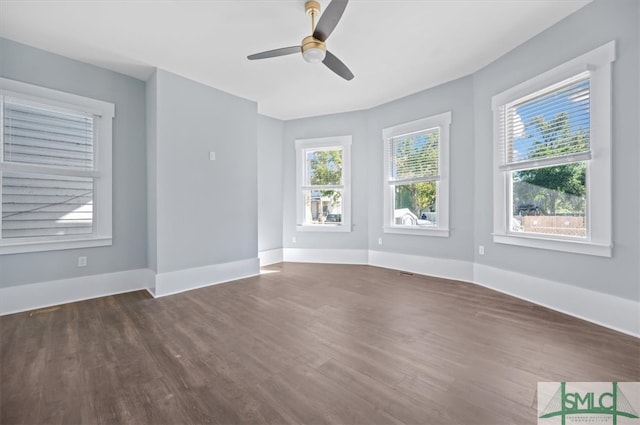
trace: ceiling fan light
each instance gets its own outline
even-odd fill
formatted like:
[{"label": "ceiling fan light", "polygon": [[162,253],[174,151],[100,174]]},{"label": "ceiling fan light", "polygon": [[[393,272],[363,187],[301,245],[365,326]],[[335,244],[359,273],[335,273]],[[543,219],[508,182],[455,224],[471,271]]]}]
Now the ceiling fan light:
[{"label": "ceiling fan light", "polygon": [[325,58],[326,54],[326,50],[316,47],[312,47],[303,51],[302,55],[305,61],[309,63],[317,63],[322,62]]},{"label": "ceiling fan light", "polygon": [[302,55],[305,61],[309,63],[317,63],[321,62],[325,59],[326,53],[326,48],[325,43],[316,39],[312,36],[308,36],[303,39],[301,47],[302,51]]}]

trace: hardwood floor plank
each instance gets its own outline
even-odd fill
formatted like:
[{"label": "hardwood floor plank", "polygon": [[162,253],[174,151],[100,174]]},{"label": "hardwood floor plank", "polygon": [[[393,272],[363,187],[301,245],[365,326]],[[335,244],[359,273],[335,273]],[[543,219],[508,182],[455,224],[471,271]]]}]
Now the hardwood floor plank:
[{"label": "hardwood floor plank", "polygon": [[332,359],[319,368],[319,371],[338,384],[358,395],[375,407],[384,411],[402,423],[408,424],[421,423],[443,423],[446,419],[446,415],[438,409],[441,407],[431,403],[424,396],[417,400],[406,396],[391,385],[382,384],[368,376],[346,366]]},{"label": "hardwood floor plank", "polygon": [[156,299],[141,291],[0,317],[0,424],[492,424],[536,424],[536,384],[541,381],[640,381],[640,340],[473,284],[365,266],[281,263],[268,268],[272,273]]}]

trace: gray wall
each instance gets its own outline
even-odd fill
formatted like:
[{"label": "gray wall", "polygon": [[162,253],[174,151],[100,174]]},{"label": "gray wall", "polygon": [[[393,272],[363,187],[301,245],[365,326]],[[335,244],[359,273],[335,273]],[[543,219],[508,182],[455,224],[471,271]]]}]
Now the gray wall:
[{"label": "gray wall", "polygon": [[[115,118],[113,122],[113,246],[21,254],[0,255],[0,283],[2,287],[88,275],[143,268],[147,266],[146,225],[146,192],[145,113],[145,83],[135,79],[90,65],[72,60],[5,39],[0,39],[0,76],[109,102],[115,103]],[[77,268],[78,255],[87,255],[88,267]]]},{"label": "gray wall", "polygon": [[[598,0],[586,6],[551,28],[512,51],[474,75],[475,137],[475,231],[476,245],[486,245],[486,256],[475,256],[476,262],[504,269],[562,282],[636,300],[640,298],[640,278],[637,265],[640,256],[639,235],[638,160],[639,133],[638,126],[638,54],[639,50],[637,9],[640,5],[637,0]],[[612,40],[617,40],[617,57],[613,65],[613,227],[614,250],[613,259],[493,244],[492,239],[492,123],[491,96]]]},{"label": "gray wall", "polygon": [[146,119],[147,143],[146,147],[147,173],[147,267],[157,273],[157,126],[157,71],[150,76],[146,83]]},{"label": "gray wall", "polygon": [[[471,76],[364,111],[316,117],[285,122],[284,157],[284,209],[283,246],[291,248],[366,249],[471,261],[473,257],[473,126],[473,82]],[[450,152],[451,160],[450,220],[451,236],[447,238],[383,233],[383,151],[382,128],[442,113],[452,111]],[[352,211],[353,233],[296,232],[295,150],[294,139],[334,136],[339,135],[352,135]],[[384,245],[377,245],[381,236]],[[291,242],[295,235],[297,243]]]},{"label": "gray wall", "polygon": [[[332,248],[347,249],[367,249],[367,222],[369,214],[367,196],[367,164],[366,159],[367,151],[366,112],[350,112],[346,113],[294,120],[285,122],[283,153],[284,162],[283,173],[283,246],[290,248],[309,248],[328,249]],[[344,135],[352,135],[351,155],[352,159],[351,170],[351,181],[352,195],[351,200],[352,222],[352,232],[310,232],[296,231],[296,184],[295,139],[330,137]],[[297,243],[292,243],[292,237],[296,237]]]},{"label": "gray wall", "polygon": [[[638,126],[638,139],[640,139],[640,52],[638,55],[638,71],[637,75],[638,79],[637,112],[636,118]],[[636,31],[637,37],[637,50],[640,50],[640,6],[638,6],[637,9]],[[639,281],[638,285],[640,286],[640,247],[637,254],[637,260]],[[640,200],[640,180],[638,183],[638,197]],[[638,164],[640,164],[640,148],[638,151]],[[640,242],[640,226],[638,226],[638,239]],[[640,178],[640,172],[639,174],[639,180]]]},{"label": "gray wall", "polygon": [[284,122],[261,115],[258,118],[258,134],[257,151],[258,159],[257,163],[258,185],[258,250],[263,251],[282,248],[283,210],[283,154]]},{"label": "gray wall", "polygon": [[[366,159],[369,171],[368,184],[364,189],[368,191],[369,231],[369,249],[415,255],[471,261],[473,257],[473,121],[473,89],[471,77],[466,77],[371,109],[368,113],[368,135],[367,142],[368,154]],[[452,117],[450,135],[450,238],[383,233],[383,189],[384,185],[383,164],[382,130],[387,127],[443,113],[450,111]],[[383,245],[378,244],[379,237],[383,239]]]},{"label": "gray wall", "polygon": [[[257,258],[257,104],[159,69],[155,76],[156,119],[149,122],[156,125],[155,155],[156,205],[155,211],[150,207],[150,213],[155,215],[157,250],[157,272],[161,273],[246,259]],[[216,161],[209,161],[209,151],[216,152]]]}]

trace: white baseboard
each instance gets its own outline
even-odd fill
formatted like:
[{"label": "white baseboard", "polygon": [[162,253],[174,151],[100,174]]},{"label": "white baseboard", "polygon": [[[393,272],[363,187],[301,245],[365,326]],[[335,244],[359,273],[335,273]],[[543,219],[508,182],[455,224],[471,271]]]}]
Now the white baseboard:
[{"label": "white baseboard", "polygon": [[473,263],[466,261],[429,257],[370,250],[369,253],[369,265],[393,269],[431,276],[457,280],[471,282],[473,281]]},{"label": "white baseboard", "polygon": [[475,263],[473,268],[474,280],[479,285],[523,299],[578,318],[634,336],[640,337],[640,303],[635,301],[558,282],[539,278]]},{"label": "white baseboard", "polygon": [[282,261],[297,262],[348,264],[363,264],[470,282],[634,336],[640,337],[640,302],[557,282],[470,262],[377,251],[341,249],[308,249],[286,248],[262,252],[260,257],[238,261],[158,274],[148,269],[140,269],[0,288],[0,315],[4,315],[62,304],[144,289],[156,298],[202,287],[258,275],[260,263],[265,258],[264,265]]},{"label": "white baseboard", "polygon": [[160,297],[216,284],[258,275],[260,271],[260,266],[259,257],[249,259],[212,265],[157,274],[155,277],[155,286],[152,294],[156,297]]},{"label": "white baseboard", "polygon": [[470,282],[561,312],[640,338],[640,303],[635,301],[558,282],[534,277],[467,261],[455,260],[371,250],[341,250],[284,248],[284,261],[337,264],[365,264],[431,276]]},{"label": "white baseboard", "polygon": [[274,249],[262,251],[261,250],[258,254],[260,262],[260,266],[267,266],[273,264],[279,263],[283,261],[283,248],[278,248]]},{"label": "white baseboard", "polygon": [[4,315],[47,307],[122,293],[147,289],[149,284],[153,277],[153,272],[147,268],[126,271],[86,276],[0,288],[0,315]]},{"label": "white baseboard", "polygon": [[368,264],[368,251],[364,249],[316,249],[294,248],[283,248],[283,260],[287,262],[325,263],[328,264],[359,264],[364,265]]}]

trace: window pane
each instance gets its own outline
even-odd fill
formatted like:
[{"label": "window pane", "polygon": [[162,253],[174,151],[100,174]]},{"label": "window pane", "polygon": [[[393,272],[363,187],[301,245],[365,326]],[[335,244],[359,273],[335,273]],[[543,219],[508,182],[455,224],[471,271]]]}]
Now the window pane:
[{"label": "window pane", "polygon": [[393,186],[394,196],[394,212],[393,225],[423,226],[437,226],[436,202],[437,196],[437,183],[432,182],[423,182],[404,185],[399,185]]},{"label": "window pane", "polygon": [[308,150],[305,152],[306,162],[306,181],[305,185],[342,185],[342,148],[332,148],[329,150]]},{"label": "window pane", "polygon": [[304,224],[327,224],[334,225],[342,223],[343,208],[342,207],[342,191],[338,190],[314,190],[312,191],[304,191],[305,211]]},{"label": "window pane", "polygon": [[509,106],[506,112],[506,129],[507,133],[506,162],[510,164],[544,158],[548,158],[587,152],[590,150],[590,80],[587,72],[577,81],[569,82],[562,87],[544,91],[534,98]]},{"label": "window pane", "polygon": [[439,174],[439,136],[440,134],[439,127],[428,131],[406,136],[391,139],[389,145],[390,171],[389,175],[391,180],[402,180],[427,177],[437,177]]},{"label": "window pane", "polygon": [[41,107],[22,104],[7,98],[4,103],[4,161],[12,162],[67,167],[93,168],[93,116],[84,113],[64,112],[49,109],[45,106]]},{"label": "window pane", "polygon": [[511,173],[512,179],[513,202],[512,217],[510,228],[510,232],[539,233],[553,235],[572,236],[586,238],[586,165],[584,161],[570,164],[520,171]]},{"label": "window pane", "polygon": [[93,182],[91,178],[80,178],[17,173],[4,173],[2,180],[2,238],[57,236],[88,234],[93,233]]}]

